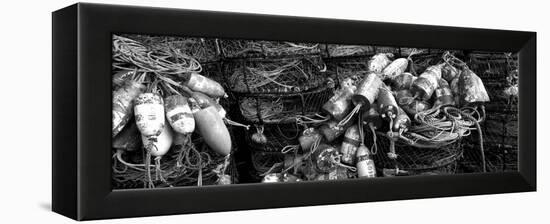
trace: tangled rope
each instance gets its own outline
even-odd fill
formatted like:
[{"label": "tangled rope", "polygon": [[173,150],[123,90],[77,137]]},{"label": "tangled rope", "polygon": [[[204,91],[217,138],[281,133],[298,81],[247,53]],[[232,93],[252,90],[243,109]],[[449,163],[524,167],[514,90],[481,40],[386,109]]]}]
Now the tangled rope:
[{"label": "tangled rope", "polygon": [[[149,72],[157,74],[174,75],[193,72],[200,72],[202,69],[200,63],[194,58],[182,52],[181,50],[169,45],[157,46],[154,50],[134,40],[120,36],[114,35],[113,38],[113,45],[112,49],[114,62],[112,67],[124,70],[135,70],[135,65],[138,69],[136,70],[143,72]],[[127,67],[129,64],[133,66]]]}]

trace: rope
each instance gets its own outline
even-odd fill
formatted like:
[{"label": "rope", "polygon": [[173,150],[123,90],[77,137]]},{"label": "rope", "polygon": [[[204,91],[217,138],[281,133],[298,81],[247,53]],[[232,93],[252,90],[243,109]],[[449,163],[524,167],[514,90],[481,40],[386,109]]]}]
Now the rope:
[{"label": "rope", "polygon": [[350,113],[337,124],[337,127],[342,127],[348,123],[353,117],[353,115],[354,115],[361,109],[362,105],[363,104],[358,104]]}]

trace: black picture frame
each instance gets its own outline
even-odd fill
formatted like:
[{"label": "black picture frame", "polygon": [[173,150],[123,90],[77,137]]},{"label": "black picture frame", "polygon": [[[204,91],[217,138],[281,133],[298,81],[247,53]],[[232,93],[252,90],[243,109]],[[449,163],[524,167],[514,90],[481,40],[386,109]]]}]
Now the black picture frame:
[{"label": "black picture frame", "polygon": [[[536,32],[526,32],[389,23],[233,13],[78,3],[52,13],[53,31],[53,90],[52,94],[53,108],[53,186],[52,210],[68,217],[79,220],[253,209],[424,198],[536,191]],[[129,33],[233,38],[350,44],[368,44],[390,46],[519,52],[520,73],[519,78],[519,172],[488,173],[367,179],[357,179],[316,182],[253,184],[155,189],[111,190],[111,157],[110,152],[111,138],[111,75],[111,46],[113,33]]]}]

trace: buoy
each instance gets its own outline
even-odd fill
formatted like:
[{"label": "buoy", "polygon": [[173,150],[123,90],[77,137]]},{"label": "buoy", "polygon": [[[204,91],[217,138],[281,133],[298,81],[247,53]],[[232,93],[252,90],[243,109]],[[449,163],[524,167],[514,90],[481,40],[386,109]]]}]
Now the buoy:
[{"label": "buoy", "polygon": [[397,111],[398,106],[396,101],[390,90],[385,86],[383,86],[379,88],[378,98],[377,96],[378,110],[379,112],[381,117],[386,120],[395,119],[397,116]]},{"label": "buoy", "polygon": [[154,93],[142,93],[135,99],[134,106],[134,111],[136,123],[137,126],[142,135],[146,137],[152,137],[160,135],[164,128],[165,122],[165,116],[164,105],[162,97],[158,94]]},{"label": "buoy", "polygon": [[413,81],[411,88],[411,92],[420,99],[426,101],[430,99],[435,90],[438,86],[438,81],[441,77],[441,68],[443,64],[439,64],[432,66],[428,67],[418,78]]},{"label": "buoy", "polygon": [[346,130],[340,149],[340,153],[342,154],[341,161],[342,163],[346,164],[351,165],[355,164],[356,152],[360,144],[360,140],[359,131],[357,125],[353,125]]},{"label": "buoy", "polygon": [[454,105],[455,104],[453,95],[449,85],[444,79],[440,79],[438,85],[440,86],[436,89],[435,94],[436,98],[435,105],[444,106]]},{"label": "buoy", "polygon": [[376,168],[373,159],[371,158],[370,151],[365,145],[362,144],[358,147],[356,157],[357,155],[357,161],[356,165],[357,169],[357,174],[359,178],[375,178],[376,176]]},{"label": "buoy", "polygon": [[392,83],[393,90],[397,91],[402,90],[406,90],[410,89],[412,84],[417,77],[416,77],[410,73],[406,72],[404,73],[402,73],[393,78],[391,83]]},{"label": "buoy", "polygon": [[166,116],[173,130],[178,133],[184,134],[188,134],[193,132],[195,128],[195,121],[186,97],[179,95],[172,95],[165,98],[164,103],[165,108],[166,112]]},{"label": "buoy", "polygon": [[354,93],[356,88],[353,84],[353,80],[351,78],[347,78],[341,82],[341,85],[339,89],[335,91],[335,93],[322,107],[322,111],[331,116],[334,120],[339,121],[343,119],[351,110],[351,98]]}]

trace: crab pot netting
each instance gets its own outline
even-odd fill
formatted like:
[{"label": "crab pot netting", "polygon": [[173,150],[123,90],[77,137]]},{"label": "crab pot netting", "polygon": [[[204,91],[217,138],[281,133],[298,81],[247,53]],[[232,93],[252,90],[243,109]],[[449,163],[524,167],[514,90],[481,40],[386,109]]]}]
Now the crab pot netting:
[{"label": "crab pot netting", "polygon": [[257,133],[257,129],[253,128],[246,131],[246,142],[249,147],[252,151],[275,152],[280,152],[283,147],[291,145],[298,145],[298,138],[300,134],[303,130],[303,127],[295,123],[281,123],[279,124],[268,124],[262,125],[263,129],[263,135],[266,137],[267,141],[265,144],[260,144],[253,141],[252,136],[253,134]]},{"label": "crab pot netting", "polygon": [[[462,157],[463,151],[461,142],[459,141],[453,143],[439,148],[422,148],[406,145],[399,142],[395,142],[395,153],[398,155],[396,159],[390,159],[387,155],[390,151],[390,140],[383,134],[378,133],[376,143],[378,149],[373,156],[377,169],[381,170],[388,169],[397,169],[406,171],[410,173],[418,174],[443,172],[444,173],[455,173],[456,162]],[[374,149],[372,132],[366,132],[365,141],[365,145],[372,150]]]},{"label": "crab pot netting", "polygon": [[[162,174],[166,182],[162,182],[153,168],[151,174],[156,187],[181,186],[196,186],[198,181],[200,165],[201,163],[207,161],[206,165],[203,165],[201,173],[202,177],[202,185],[215,185],[218,179],[218,175],[213,171],[221,164],[223,164],[225,160],[224,156],[219,155],[209,148],[199,135],[192,135],[192,141],[193,147],[198,151],[191,151],[188,147],[176,146],[172,146],[167,154],[162,157],[160,161]],[[128,167],[113,159],[113,170],[112,181],[114,189],[146,188],[148,179],[146,172]],[[145,149],[139,149],[133,152],[122,154],[123,159],[127,162],[135,164],[144,164],[145,153]],[[225,173],[231,177],[232,183],[238,183],[238,173],[234,156],[231,154]],[[183,166],[178,166],[177,160],[180,153],[184,153]]]},{"label": "crab pot netting", "polygon": [[[468,64],[470,69],[476,73],[483,81],[485,87],[492,101],[485,104],[486,110],[486,119],[481,125],[484,134],[483,139],[486,152],[486,159],[488,171],[516,171],[518,167],[517,163],[518,135],[518,98],[517,94],[518,74],[518,54],[501,53],[475,52],[469,54]],[[465,155],[464,169],[468,171],[476,172],[480,169],[476,159],[480,157],[479,153],[473,152]],[[480,143],[476,138],[468,138],[470,144],[465,147],[474,147]]]},{"label": "crab pot netting", "polygon": [[160,36],[140,35],[134,34],[136,35],[121,35],[123,36],[137,41],[153,49],[163,47],[169,46],[180,51],[182,53],[194,58],[200,63],[204,63],[216,61],[220,59],[220,50],[217,43],[217,39],[208,38],[188,37]]},{"label": "crab pot netting", "polygon": [[307,91],[324,85],[326,81],[326,73],[325,75],[326,66],[320,57],[299,56],[293,57],[277,59],[261,59],[233,60],[224,64],[224,70],[231,91],[239,93],[297,93]]},{"label": "crab pot netting", "polygon": [[333,89],[328,86],[324,86],[317,89],[302,93],[290,94],[264,94],[242,95],[236,95],[238,99],[239,108],[244,120],[249,123],[264,123],[268,124],[281,123],[292,123],[296,121],[297,116],[314,116],[320,111],[322,106],[333,95]]},{"label": "crab pot netting", "polygon": [[220,40],[219,45],[222,53],[225,58],[278,58],[299,55],[317,55],[321,52],[318,44],[298,43],[279,41],[266,41],[244,40]]}]

